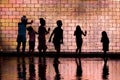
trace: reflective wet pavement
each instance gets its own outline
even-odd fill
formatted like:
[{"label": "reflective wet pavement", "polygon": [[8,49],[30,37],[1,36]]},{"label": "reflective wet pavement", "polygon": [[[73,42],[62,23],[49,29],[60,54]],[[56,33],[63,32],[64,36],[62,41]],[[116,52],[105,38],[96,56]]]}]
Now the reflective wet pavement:
[{"label": "reflective wet pavement", "polygon": [[[59,61],[58,61],[53,58],[49,58],[31,57],[0,57],[0,80],[120,80],[120,61],[118,60],[112,60],[108,59],[107,63],[101,58],[81,58],[80,62],[82,63],[80,65],[79,60],[77,60],[77,64],[75,58],[59,58]],[[78,64],[79,62],[79,66]]]}]

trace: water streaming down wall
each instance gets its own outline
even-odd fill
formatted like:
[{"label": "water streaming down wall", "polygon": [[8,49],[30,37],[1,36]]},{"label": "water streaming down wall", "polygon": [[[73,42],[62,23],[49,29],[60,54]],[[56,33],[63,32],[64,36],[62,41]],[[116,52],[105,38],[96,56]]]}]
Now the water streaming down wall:
[{"label": "water streaming down wall", "polygon": [[[82,51],[85,52],[101,52],[102,50],[102,45],[100,41],[101,39],[101,32],[105,30],[107,33],[110,40],[110,52],[120,52],[120,27],[120,5],[119,0],[0,0],[0,42],[1,40],[0,46],[0,50],[5,51],[15,51],[16,49],[16,45],[17,29],[18,29],[17,25],[22,15],[26,15],[27,16],[29,20],[34,20],[34,22],[32,25],[36,31],[38,31],[39,21],[38,19],[41,17],[45,18],[47,25],[46,23],[46,28],[50,27],[51,29],[50,33],[53,32],[52,31],[56,26],[56,21],[60,19],[63,23],[64,37],[64,43],[62,46],[61,52],[62,51],[67,52],[71,52],[75,51],[76,48],[75,37],[73,36],[76,25],[80,25],[83,31],[87,30],[87,36],[85,37],[83,37],[84,43],[83,41]],[[49,51],[54,51],[54,48],[52,43],[49,43],[47,42],[48,50]],[[36,36],[36,50],[37,52],[38,41]],[[48,41],[50,34],[45,37],[47,38],[47,41]],[[26,52],[28,49],[28,42],[27,44],[27,48]],[[28,40],[28,35],[27,37],[27,42]]]}]

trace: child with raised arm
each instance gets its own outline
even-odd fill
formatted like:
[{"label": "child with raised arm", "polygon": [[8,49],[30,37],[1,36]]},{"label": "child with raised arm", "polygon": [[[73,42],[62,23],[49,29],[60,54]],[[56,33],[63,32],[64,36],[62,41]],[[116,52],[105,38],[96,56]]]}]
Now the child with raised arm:
[{"label": "child with raised arm", "polygon": [[26,29],[28,30],[29,40],[29,53],[33,52],[32,53],[34,52],[35,45],[35,42],[36,34],[39,34],[31,27],[33,26],[30,26]]},{"label": "child with raised arm", "polygon": [[47,48],[45,35],[49,33],[50,29],[49,27],[48,31],[46,30],[45,25],[46,25],[46,21],[42,18],[38,19],[40,20],[40,24],[41,24],[39,27],[38,32],[38,36],[39,34],[38,39],[39,42],[38,47],[39,53],[42,52],[43,49],[43,52],[46,52]]},{"label": "child with raised arm", "polygon": [[22,42],[22,52],[24,53],[25,52],[26,42],[26,25],[28,24],[32,24],[33,23],[32,19],[31,22],[28,22],[28,20],[24,14],[21,18],[21,22],[18,23],[18,29],[17,42],[17,52],[20,52],[20,47]]},{"label": "child with raised arm", "polygon": [[74,36],[76,36],[76,44],[77,46],[76,53],[81,53],[81,49],[83,41],[82,36],[82,35],[86,36],[87,32],[86,30],[85,33],[82,31],[79,25],[78,26],[77,24],[76,29],[74,32]]}]

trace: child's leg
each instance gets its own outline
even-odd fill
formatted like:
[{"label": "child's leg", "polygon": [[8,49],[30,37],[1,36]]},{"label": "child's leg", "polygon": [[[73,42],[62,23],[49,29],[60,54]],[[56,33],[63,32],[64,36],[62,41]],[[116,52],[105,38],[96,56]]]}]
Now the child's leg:
[{"label": "child's leg", "polygon": [[33,42],[35,41],[31,42],[31,48],[32,52],[34,52],[35,42]]},{"label": "child's leg", "polygon": [[20,50],[20,48],[21,42],[17,42],[17,52],[21,51]]},{"label": "child's leg", "polygon": [[23,42],[22,43],[22,52],[24,53],[25,52],[26,42],[27,41]]},{"label": "child's leg", "polygon": [[60,45],[58,45],[57,49],[57,53],[60,54]]},{"label": "child's leg", "polygon": [[79,48],[79,54],[81,54],[81,48]]},{"label": "child's leg", "polygon": [[47,48],[46,44],[42,47],[44,47],[43,50],[44,54],[46,52]]},{"label": "child's leg", "polygon": [[40,45],[39,43],[38,48],[39,53],[43,52],[42,51],[42,47],[41,49]]},{"label": "child's leg", "polygon": [[79,52],[80,57],[79,58],[79,66],[81,63],[81,47],[80,47],[78,52]]},{"label": "child's leg", "polygon": [[39,51],[40,54],[42,51],[42,49],[38,49]]},{"label": "child's leg", "polygon": [[78,49],[80,50],[78,51],[80,55],[81,53],[82,43],[81,43]]},{"label": "child's leg", "polygon": [[106,50],[104,50],[104,54],[106,54]]},{"label": "child's leg", "polygon": [[55,46],[57,46],[57,53],[60,54],[61,45],[59,44]]},{"label": "child's leg", "polygon": [[[75,60],[78,67],[79,64],[78,59],[80,58],[75,58]],[[76,53],[77,54],[78,54],[79,48],[77,46]]]},{"label": "child's leg", "polygon": [[58,55],[60,52],[60,44],[56,43],[54,43],[54,47]]},{"label": "child's leg", "polygon": [[79,49],[77,47],[76,52],[77,55]]},{"label": "child's leg", "polygon": [[29,54],[31,51],[31,42],[29,40]]}]

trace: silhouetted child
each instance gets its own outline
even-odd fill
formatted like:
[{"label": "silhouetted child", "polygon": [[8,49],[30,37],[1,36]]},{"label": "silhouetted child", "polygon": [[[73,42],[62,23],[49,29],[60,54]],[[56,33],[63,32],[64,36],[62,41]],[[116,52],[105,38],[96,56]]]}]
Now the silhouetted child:
[{"label": "silhouetted child", "polygon": [[108,52],[109,50],[109,39],[106,32],[104,30],[102,33],[101,43],[102,41],[103,50],[106,55],[107,50]]},{"label": "silhouetted child", "polygon": [[49,33],[50,29],[49,27],[48,32],[45,27],[46,23],[46,21],[42,18],[38,19],[40,20],[40,24],[41,24],[39,27],[38,33],[39,35],[38,40],[39,42],[38,49],[40,53],[43,49],[43,52],[46,52],[47,48],[46,44],[46,40],[45,35]]},{"label": "silhouetted child", "polygon": [[57,23],[57,26],[53,31],[50,37],[49,42],[51,42],[51,39],[54,34],[53,41],[53,42],[55,49],[59,55],[60,51],[61,48],[60,45],[61,44],[63,43],[63,31],[61,27],[62,27],[62,22],[63,21],[59,20],[55,23]]},{"label": "silhouetted child", "polygon": [[59,69],[58,68],[60,63],[58,59],[58,57],[56,57],[53,62],[55,62],[53,64],[56,74],[57,75],[61,75],[59,73]]},{"label": "silhouetted child", "polygon": [[28,21],[28,20],[25,15],[21,17],[21,22],[18,23],[18,30],[17,43],[17,52],[21,51],[20,50],[21,42],[22,44],[22,52],[24,53],[25,52],[26,42],[26,25],[29,24],[33,23],[33,21],[29,22]]},{"label": "silhouetted child", "polygon": [[77,24],[76,29],[74,32],[74,36],[76,36],[76,44],[77,46],[76,53],[81,53],[81,49],[83,41],[82,36],[82,35],[86,36],[87,32],[86,30],[85,33],[82,31],[79,25],[78,26]]},{"label": "silhouetted child", "polygon": [[28,30],[29,40],[29,53],[34,52],[35,44],[35,38],[36,38],[35,34],[39,34],[31,27],[33,26],[30,26],[26,29]]}]

